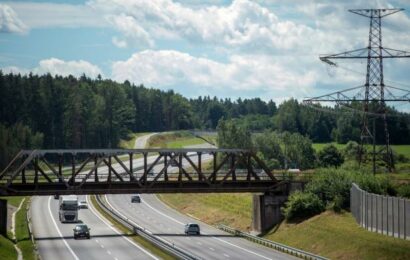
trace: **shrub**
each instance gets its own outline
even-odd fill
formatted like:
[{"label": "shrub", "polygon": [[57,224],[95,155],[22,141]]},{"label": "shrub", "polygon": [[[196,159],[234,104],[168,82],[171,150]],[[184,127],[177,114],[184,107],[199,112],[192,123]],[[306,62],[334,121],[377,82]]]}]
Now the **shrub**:
[{"label": "shrub", "polygon": [[343,164],[344,160],[343,156],[334,145],[326,145],[318,154],[318,159],[321,166],[326,167],[334,167],[336,168]]},{"label": "shrub", "polygon": [[410,198],[410,184],[404,184],[400,185],[397,189],[397,195],[401,197]]},{"label": "shrub", "polygon": [[328,168],[330,169],[319,169],[314,176],[311,182],[309,182],[306,188],[306,192],[310,192],[319,196],[326,205],[331,208],[338,207],[347,209],[350,205],[350,189],[353,182],[359,185],[360,188],[368,192],[379,194],[385,194],[394,195],[392,186],[388,178],[376,178],[374,175],[357,172],[353,172],[344,170],[338,170]]},{"label": "shrub", "polygon": [[309,217],[313,216],[322,212],[325,210],[325,206],[318,196],[312,193],[296,191],[290,195],[289,200],[285,203],[285,207],[282,210],[285,217],[288,221],[302,220]]}]

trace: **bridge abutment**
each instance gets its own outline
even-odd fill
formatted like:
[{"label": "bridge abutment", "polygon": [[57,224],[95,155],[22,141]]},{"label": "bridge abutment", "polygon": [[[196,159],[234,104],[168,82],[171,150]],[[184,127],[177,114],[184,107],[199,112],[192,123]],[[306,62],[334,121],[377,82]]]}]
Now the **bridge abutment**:
[{"label": "bridge abutment", "polygon": [[285,203],[288,199],[289,194],[297,190],[304,190],[305,182],[290,182],[292,183],[287,183],[282,187],[283,189],[280,195],[274,193],[254,194],[253,199],[252,225],[251,227],[253,232],[260,234],[265,232],[281,222],[284,218],[280,208],[283,207]]},{"label": "bridge abutment", "polygon": [[1,199],[0,200],[0,235],[7,236],[7,200]]},{"label": "bridge abutment", "polygon": [[287,200],[288,196],[286,195],[280,195],[282,196],[267,194],[253,194],[253,204],[252,227],[252,231],[258,233],[262,233],[268,230],[283,220],[283,215],[280,209]]}]

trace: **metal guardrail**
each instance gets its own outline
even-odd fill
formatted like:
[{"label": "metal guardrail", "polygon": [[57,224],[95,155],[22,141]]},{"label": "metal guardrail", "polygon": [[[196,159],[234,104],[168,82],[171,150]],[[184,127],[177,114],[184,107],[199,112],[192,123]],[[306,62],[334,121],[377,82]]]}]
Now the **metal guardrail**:
[{"label": "metal guardrail", "polygon": [[224,231],[232,234],[236,236],[242,237],[256,243],[269,247],[274,249],[303,259],[322,260],[327,260],[329,259],[318,255],[317,255],[298,249],[282,244],[269,240],[248,234],[238,230],[232,228],[221,224],[222,225],[218,225],[218,228]]},{"label": "metal guardrail", "polygon": [[28,229],[29,235],[34,248],[34,249],[37,259],[41,260],[42,259],[39,253],[36,241],[35,240],[32,226],[31,215],[31,209],[30,205],[31,203],[31,198],[28,199],[30,200],[27,204],[26,209],[26,218]]},{"label": "metal guardrail", "polygon": [[179,259],[189,260],[193,260],[200,259],[199,257],[193,255],[186,251],[153,235],[148,232],[142,228],[133,224],[127,219],[120,215],[114,211],[103,202],[97,194],[96,200],[99,205],[105,212],[111,216],[116,220],[134,232],[134,233],[139,235],[150,242],[178,258]]}]

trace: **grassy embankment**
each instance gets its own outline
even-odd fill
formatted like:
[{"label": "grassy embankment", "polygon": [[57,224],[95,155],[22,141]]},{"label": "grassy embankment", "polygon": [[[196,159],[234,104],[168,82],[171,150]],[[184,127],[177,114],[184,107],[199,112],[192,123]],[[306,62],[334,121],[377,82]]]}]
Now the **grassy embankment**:
[{"label": "grassy embankment", "polygon": [[149,133],[130,133],[126,139],[121,139],[119,145],[120,148],[127,149],[133,149],[135,144],[135,142],[137,138],[148,134]]},{"label": "grassy embankment", "polygon": [[[298,224],[283,223],[265,235],[265,238],[328,257],[332,259],[409,259],[410,253],[410,242],[369,232],[358,226],[350,213],[346,212],[339,214],[328,211]],[[195,217],[212,225],[223,224],[245,231],[249,231],[251,222],[252,198],[251,194],[164,194],[159,196],[162,201],[181,212]],[[392,147],[397,152],[410,157],[410,146],[402,145]],[[325,144],[315,144],[315,149],[322,149]],[[394,176],[407,178],[409,174],[397,174]],[[340,150],[345,145],[336,145]]]},{"label": "grassy embankment", "polygon": [[0,259],[17,259],[17,253],[14,247],[14,245],[12,241],[7,238],[3,237],[5,236],[0,235]]},{"label": "grassy embankment", "polygon": [[[409,259],[410,253],[410,241],[390,237],[370,232],[358,226],[350,213],[346,212],[339,214],[328,211],[317,216],[297,224],[282,223],[274,232],[267,233],[264,237],[268,239],[334,259]],[[161,200],[179,211],[193,216],[213,225],[220,224],[226,224],[237,229],[248,231],[250,227],[252,206],[251,201],[251,194],[211,194],[207,195],[199,194],[164,194],[159,196]]]},{"label": "grassy embankment", "polygon": [[186,146],[201,144],[205,143],[205,141],[192,135],[191,133],[183,131],[179,131],[177,132],[172,132],[164,133],[152,136],[149,140],[147,144],[147,148],[182,148]]},{"label": "grassy embankment", "polygon": [[94,207],[102,216],[106,219],[118,230],[123,234],[127,235],[127,237],[131,239],[135,242],[140,245],[151,253],[162,259],[167,260],[176,259],[176,258],[159,248],[154,245],[150,242],[135,234],[130,230],[126,227],[117,221],[108,214],[101,208],[99,206],[96,200],[95,196],[91,196],[91,202]]},{"label": "grassy embankment", "polygon": [[[34,246],[31,240],[26,215],[27,217],[27,207],[30,202],[30,197],[3,197],[3,199],[7,199],[8,203],[13,206],[17,208],[20,204],[23,199],[25,199],[19,211],[15,215],[15,242],[22,252],[23,258],[29,260],[34,259],[38,259],[37,255],[36,255]],[[5,238],[0,236],[0,244],[2,249],[0,251],[0,259],[13,259],[17,258],[17,253],[14,248],[13,242],[10,240],[12,239],[11,232],[9,232],[9,238]],[[3,253],[11,257],[2,257]],[[3,244],[5,247],[3,252]]]}]

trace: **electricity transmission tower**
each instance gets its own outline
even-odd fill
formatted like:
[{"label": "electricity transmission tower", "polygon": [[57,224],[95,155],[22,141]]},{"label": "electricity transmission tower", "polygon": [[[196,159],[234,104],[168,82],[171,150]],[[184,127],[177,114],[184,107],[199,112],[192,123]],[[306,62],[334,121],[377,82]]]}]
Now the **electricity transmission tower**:
[{"label": "electricity transmission tower", "polygon": [[[386,102],[397,102],[399,101],[410,102],[410,91],[385,85],[383,71],[383,59],[390,58],[410,58],[410,52],[402,51],[389,48],[383,47],[382,42],[382,18],[405,9],[356,9],[348,11],[366,17],[370,19],[370,25],[368,47],[332,55],[320,56],[320,60],[332,66],[337,66],[335,60],[350,59],[367,59],[367,68],[365,84],[361,86],[347,89],[321,96],[304,100],[305,103],[310,104],[314,102],[334,102],[340,105],[348,105],[354,102],[362,102],[362,117],[359,156],[359,163],[363,161],[364,143],[372,139],[375,140],[375,133],[369,130],[369,116],[374,116],[374,120],[379,117],[383,120],[384,130],[384,148],[380,152],[381,156],[385,152],[384,157],[388,170],[391,171],[394,167],[393,157],[390,145],[390,139],[386,116]],[[377,111],[369,111],[369,104],[376,104]],[[374,151],[373,156],[376,156]]]}]

